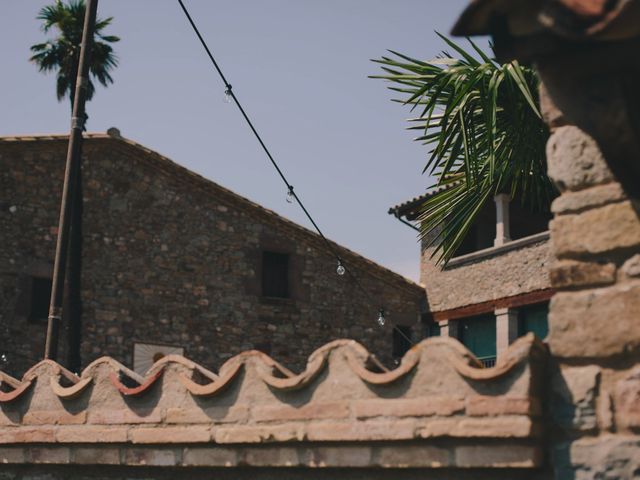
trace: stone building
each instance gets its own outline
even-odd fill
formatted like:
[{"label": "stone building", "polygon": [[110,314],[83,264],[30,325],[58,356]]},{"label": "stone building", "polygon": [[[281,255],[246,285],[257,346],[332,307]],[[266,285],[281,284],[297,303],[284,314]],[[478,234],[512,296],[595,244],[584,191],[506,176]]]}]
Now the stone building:
[{"label": "stone building", "polygon": [[[289,367],[300,368],[310,352],[333,338],[356,338],[389,364],[409,347],[392,325],[401,325],[405,333],[418,339],[419,314],[425,289],[337,244],[333,244],[347,267],[353,271],[370,296],[357,289],[349,275],[336,275],[336,261],[318,235],[184,168],[157,153],[123,137],[113,128],[109,134],[86,134],[84,143],[81,293],[81,323],[64,319],[65,332],[61,332],[61,362],[75,371],[101,355],[109,355],[143,372],[160,356],[171,353],[183,354],[206,366],[215,366],[242,350],[257,349],[274,355]],[[0,138],[0,325],[0,353],[6,355],[4,369],[19,375],[42,356],[67,140],[68,136],[24,136]],[[388,321],[383,329],[377,324],[378,308],[383,305]]]},{"label": "stone building", "polygon": [[[455,254],[445,266],[440,266],[432,256],[435,246],[429,246],[429,238],[423,239],[420,262],[420,281],[426,288],[428,311],[423,317],[423,327],[427,336],[441,335],[457,338],[479,357],[487,366],[494,365],[497,355],[504,351],[515,339],[531,331],[541,338],[545,338],[548,331],[548,305],[554,291],[551,287],[549,276],[551,260],[548,225],[551,215],[531,212],[523,208],[518,200],[514,201],[506,194],[499,194],[479,212],[478,219]],[[436,190],[390,208],[389,213],[409,225],[418,221],[420,207]]]}]

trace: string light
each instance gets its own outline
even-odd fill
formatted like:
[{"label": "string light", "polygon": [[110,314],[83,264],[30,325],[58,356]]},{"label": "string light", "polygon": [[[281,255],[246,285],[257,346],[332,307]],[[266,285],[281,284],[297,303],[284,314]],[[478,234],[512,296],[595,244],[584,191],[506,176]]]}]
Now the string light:
[{"label": "string light", "polygon": [[225,97],[224,98],[225,103],[231,103],[232,99],[232,87],[230,84],[226,86],[224,93]]},{"label": "string light", "polygon": [[[355,284],[369,299],[374,298],[362,285],[351,269],[347,270],[342,263],[333,244],[327,239],[298,196],[293,192],[293,188],[276,162],[239,101],[236,96],[232,92],[232,88],[204,40],[182,0],[177,1],[217,72],[225,85],[225,96],[230,103],[233,98],[236,105],[261,146],[276,171],[288,189],[286,200],[288,204],[295,200],[324,242],[328,250],[335,256],[338,261],[338,265],[336,271],[338,275],[342,275],[347,272]],[[378,324],[383,327],[386,322],[384,309],[380,308],[378,314]],[[401,330],[394,326],[398,333],[406,339],[413,346],[413,342]]]},{"label": "string light", "polygon": [[6,364],[8,363],[8,359],[7,355],[3,353],[3,354],[0,355],[0,362],[4,364]]}]

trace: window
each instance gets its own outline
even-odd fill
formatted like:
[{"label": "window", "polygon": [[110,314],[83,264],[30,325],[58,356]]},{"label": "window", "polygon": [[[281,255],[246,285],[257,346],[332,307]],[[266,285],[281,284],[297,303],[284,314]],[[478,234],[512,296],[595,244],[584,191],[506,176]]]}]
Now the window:
[{"label": "window", "polygon": [[534,333],[538,338],[543,339],[548,335],[548,317],[549,303],[543,303],[539,304],[530,305],[520,308],[518,312],[518,335],[522,336],[530,332]]},{"label": "window", "polygon": [[289,255],[285,254],[265,251],[262,256],[262,295],[266,297],[285,298],[290,298],[289,285]]},{"label": "window", "polygon": [[395,358],[399,358],[403,357],[406,352],[411,348],[412,328],[408,326],[396,325],[393,330],[393,345],[392,356]]},{"label": "window", "polygon": [[488,367],[495,361],[496,353],[496,318],[491,314],[483,315],[466,318],[458,321],[458,339],[481,361]]},{"label": "window", "polygon": [[31,295],[29,321],[33,322],[46,321],[48,317],[48,314],[52,284],[52,280],[48,278],[41,278],[33,277],[31,283]]}]

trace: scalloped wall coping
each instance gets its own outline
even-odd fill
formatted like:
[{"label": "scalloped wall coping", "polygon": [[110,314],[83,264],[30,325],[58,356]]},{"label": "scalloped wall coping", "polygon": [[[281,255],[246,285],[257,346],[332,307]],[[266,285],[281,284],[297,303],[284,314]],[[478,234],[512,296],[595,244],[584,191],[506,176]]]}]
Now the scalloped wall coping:
[{"label": "scalloped wall coping", "polygon": [[456,340],[444,337],[428,339],[413,347],[394,370],[376,374],[365,367],[370,354],[363,346],[352,340],[337,340],[318,349],[310,356],[305,370],[296,375],[263,353],[255,351],[244,352],[227,360],[216,374],[180,356],[168,356],[155,363],[143,377],[111,358],[103,357],[91,362],[78,377],[51,360],[37,363],[19,381],[0,372],[0,445],[42,443],[68,444],[79,443],[104,444],[230,444],[237,445],[274,442],[304,442],[431,441],[438,438],[469,439],[488,438],[538,442],[540,435],[540,377],[546,356],[546,348],[531,335],[517,340],[491,369],[484,369],[473,355]]}]

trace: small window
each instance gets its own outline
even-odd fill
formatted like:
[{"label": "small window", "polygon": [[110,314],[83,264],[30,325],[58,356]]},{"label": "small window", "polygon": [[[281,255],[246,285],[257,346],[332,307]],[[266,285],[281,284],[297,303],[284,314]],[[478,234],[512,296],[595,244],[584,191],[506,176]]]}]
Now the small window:
[{"label": "small window", "polygon": [[262,295],[266,297],[285,298],[289,298],[290,294],[289,289],[289,255],[285,254],[265,251],[262,257]]},{"label": "small window", "polygon": [[31,299],[29,321],[34,322],[46,321],[48,317],[51,290],[52,286],[52,280],[48,278],[39,278],[32,278],[31,285]]},{"label": "small window", "polygon": [[412,328],[408,326],[396,325],[393,330],[393,345],[392,356],[395,358],[399,358],[403,357],[406,352],[411,348]]}]

